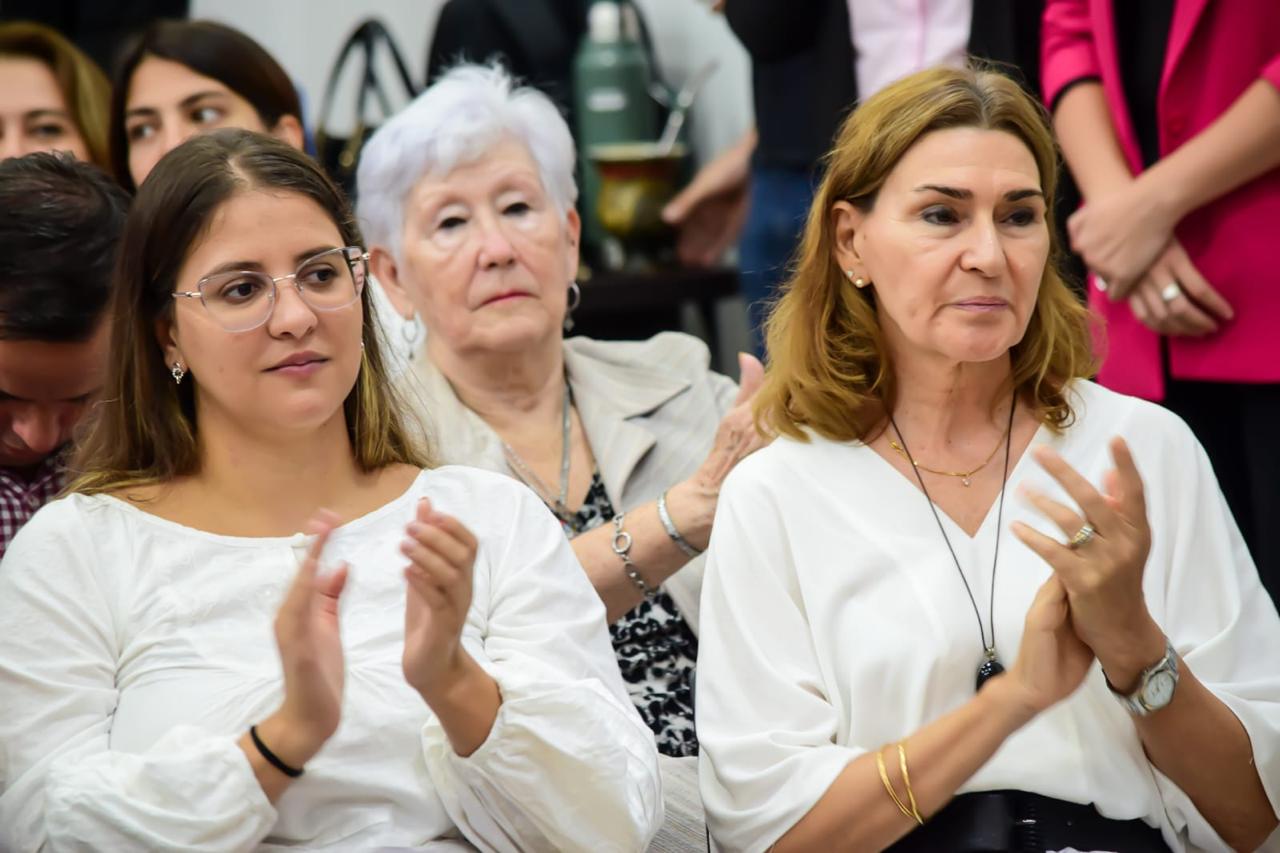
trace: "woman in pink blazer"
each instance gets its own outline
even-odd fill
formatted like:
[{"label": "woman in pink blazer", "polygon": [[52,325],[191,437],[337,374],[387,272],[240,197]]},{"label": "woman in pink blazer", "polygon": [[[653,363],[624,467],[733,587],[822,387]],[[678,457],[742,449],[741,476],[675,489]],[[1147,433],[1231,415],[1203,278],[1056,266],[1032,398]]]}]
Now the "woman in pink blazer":
[{"label": "woman in pink blazer", "polygon": [[1072,244],[1092,272],[1091,303],[1105,321],[1105,355],[1099,381],[1119,391],[1161,401],[1188,421],[1210,454],[1223,489],[1273,599],[1280,600],[1280,282],[1280,20],[1273,0],[1167,0],[1138,3],[1112,0],[1048,0],[1043,18],[1043,85],[1065,156],[1085,203],[1067,222]]}]

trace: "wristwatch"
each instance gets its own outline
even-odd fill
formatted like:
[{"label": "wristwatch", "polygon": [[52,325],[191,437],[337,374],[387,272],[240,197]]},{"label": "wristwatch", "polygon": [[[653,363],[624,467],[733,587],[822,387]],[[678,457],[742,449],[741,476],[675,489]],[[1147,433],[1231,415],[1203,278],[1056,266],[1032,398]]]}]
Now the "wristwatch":
[{"label": "wristwatch", "polygon": [[1167,636],[1165,655],[1153,665],[1142,672],[1136,689],[1132,693],[1125,695],[1115,690],[1108,681],[1108,685],[1119,702],[1134,716],[1146,716],[1162,709],[1171,702],[1179,679],[1178,656]]}]

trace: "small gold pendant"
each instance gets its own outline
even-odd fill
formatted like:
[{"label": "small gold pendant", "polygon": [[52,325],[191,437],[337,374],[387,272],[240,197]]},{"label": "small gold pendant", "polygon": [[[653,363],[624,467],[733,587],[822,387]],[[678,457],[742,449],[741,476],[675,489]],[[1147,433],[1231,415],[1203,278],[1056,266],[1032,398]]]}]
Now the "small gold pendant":
[{"label": "small gold pendant", "polygon": [[967,487],[971,486],[971,479],[968,477],[963,477],[962,482],[963,486]]}]

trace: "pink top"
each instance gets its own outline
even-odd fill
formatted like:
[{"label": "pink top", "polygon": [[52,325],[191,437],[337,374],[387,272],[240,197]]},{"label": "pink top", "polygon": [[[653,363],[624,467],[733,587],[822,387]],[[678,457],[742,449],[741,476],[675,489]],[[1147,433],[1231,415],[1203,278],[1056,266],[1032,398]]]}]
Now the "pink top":
[{"label": "pink top", "polygon": [[[1169,337],[1170,374],[1176,378],[1224,382],[1280,383],[1280,266],[1275,259],[1275,245],[1280,236],[1280,169],[1275,169],[1197,209],[1181,221],[1175,231],[1196,267],[1233,307],[1236,317],[1215,334],[1204,338]],[[1157,105],[1161,157],[1169,154],[1211,124],[1259,78],[1280,88],[1280,17],[1272,0],[1176,0]],[[1100,78],[1122,149],[1134,174],[1142,170],[1141,153],[1125,101],[1114,27],[1113,0],[1048,0],[1043,18],[1042,71],[1045,98],[1050,105],[1067,84],[1086,75]],[[1126,301],[1112,303],[1090,286],[1091,304],[1105,320],[1107,344],[1100,381],[1118,391],[1158,400],[1165,396],[1159,337],[1134,318]]]},{"label": "pink top", "polygon": [[848,0],[851,35],[855,53],[855,77],[859,99],[864,100],[889,84],[912,73],[938,65],[964,67],[972,17],[972,0]]}]

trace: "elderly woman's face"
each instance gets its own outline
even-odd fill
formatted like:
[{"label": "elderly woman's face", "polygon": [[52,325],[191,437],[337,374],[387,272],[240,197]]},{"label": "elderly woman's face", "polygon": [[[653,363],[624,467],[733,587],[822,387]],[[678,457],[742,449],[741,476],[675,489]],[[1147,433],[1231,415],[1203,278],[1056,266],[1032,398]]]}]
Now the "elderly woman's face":
[{"label": "elderly woman's face", "polygon": [[[402,252],[391,283],[403,290],[428,327],[428,346],[448,348],[458,355],[477,351],[522,353],[537,343],[560,339],[569,286],[576,272],[580,224],[575,210],[563,215],[546,192],[536,164],[525,145],[514,139],[503,139],[476,161],[460,165],[444,176],[426,175],[407,195],[401,240]],[[378,266],[374,269],[383,281],[391,277]]]},{"label": "elderly woman's face", "polygon": [[869,213],[843,201],[835,205],[836,257],[842,268],[872,282],[882,328],[895,357],[927,356],[958,362],[984,362],[1000,357],[1022,339],[1035,304],[1050,245],[1038,165],[1026,145],[1010,133],[972,128],[956,128],[932,132],[919,140],[894,167]]}]

